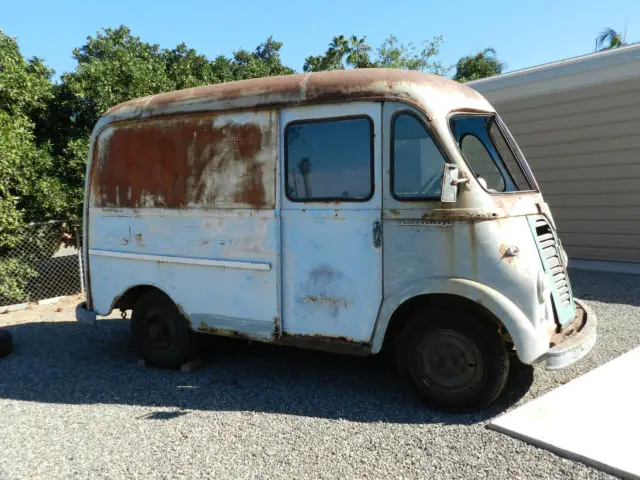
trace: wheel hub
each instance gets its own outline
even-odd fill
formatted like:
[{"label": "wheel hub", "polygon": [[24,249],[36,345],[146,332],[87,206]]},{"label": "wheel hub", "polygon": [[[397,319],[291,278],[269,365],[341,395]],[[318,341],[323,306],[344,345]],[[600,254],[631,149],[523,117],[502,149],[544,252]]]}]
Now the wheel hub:
[{"label": "wheel hub", "polygon": [[433,332],[426,337],[423,343],[422,354],[422,366],[425,376],[430,382],[448,390],[461,390],[467,388],[479,379],[482,369],[480,353],[474,343],[464,336],[452,330],[441,330]]},{"label": "wheel hub", "polygon": [[175,337],[170,326],[169,322],[167,322],[161,314],[151,313],[147,318],[147,334],[149,339],[156,349],[166,349],[170,347],[175,340]]}]

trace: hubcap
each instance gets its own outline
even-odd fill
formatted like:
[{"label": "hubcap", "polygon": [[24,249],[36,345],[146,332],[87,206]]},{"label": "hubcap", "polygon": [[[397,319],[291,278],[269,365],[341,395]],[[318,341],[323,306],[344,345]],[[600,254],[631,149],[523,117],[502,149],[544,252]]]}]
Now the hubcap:
[{"label": "hubcap", "polygon": [[175,340],[175,334],[170,323],[161,312],[151,311],[147,316],[146,320],[147,326],[147,334],[150,342],[156,350],[164,350],[170,348],[173,344]]},{"label": "hubcap", "polygon": [[421,351],[421,364],[425,379],[430,383],[450,391],[459,391],[467,388],[480,378],[482,374],[482,358],[480,352],[474,343],[464,335],[452,330],[438,330],[431,333],[424,338]]}]

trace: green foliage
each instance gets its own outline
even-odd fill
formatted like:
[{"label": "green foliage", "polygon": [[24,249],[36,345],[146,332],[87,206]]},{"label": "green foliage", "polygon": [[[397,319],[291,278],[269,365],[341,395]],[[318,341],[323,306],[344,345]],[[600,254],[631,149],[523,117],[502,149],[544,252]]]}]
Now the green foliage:
[{"label": "green foliage", "polygon": [[12,115],[38,116],[45,108],[48,101],[51,97],[52,89],[50,78],[53,72],[43,64],[39,58],[33,58],[27,61],[21,54],[16,40],[6,35],[0,29],[0,109]]},{"label": "green foliage", "polygon": [[626,42],[621,33],[610,27],[603,30],[596,38],[595,51],[601,51],[621,47],[626,45]]},{"label": "green foliage", "polygon": [[500,74],[504,68],[504,64],[497,59],[495,50],[491,48],[487,48],[477,53],[476,55],[463,57],[457,62],[456,69],[453,79],[461,82],[465,82],[475,80]]},{"label": "green foliage", "polygon": [[302,69],[306,72],[336,70],[351,68],[389,68],[425,71],[443,75],[447,70],[438,62],[430,62],[430,59],[438,54],[443,37],[439,36],[424,42],[420,51],[411,43],[405,45],[392,35],[384,41],[382,45],[372,55],[373,49],[367,42],[365,37],[359,38],[354,35],[348,38],[342,35],[334,37],[324,55],[308,56]]},{"label": "green foliage", "polygon": [[28,262],[23,261],[23,259],[14,257],[10,258],[0,258],[0,305],[7,305],[29,301],[26,292],[26,287],[32,279],[36,278],[38,274],[33,265]]}]

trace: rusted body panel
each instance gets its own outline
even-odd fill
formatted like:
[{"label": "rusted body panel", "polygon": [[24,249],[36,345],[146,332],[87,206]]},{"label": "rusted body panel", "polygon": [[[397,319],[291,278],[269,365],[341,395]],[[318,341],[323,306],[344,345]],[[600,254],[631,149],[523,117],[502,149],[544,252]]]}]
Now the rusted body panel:
[{"label": "rusted body panel", "polygon": [[[489,103],[472,89],[442,77],[415,71],[390,69],[357,69],[292,75],[245,80],[193,88],[146,97],[125,102],[110,109],[105,116],[113,119],[132,118],[161,115],[177,111],[206,111],[228,109],[251,109],[329,103],[339,103],[361,100],[391,99],[404,101],[430,110],[444,99],[453,106],[446,111],[461,107],[485,111],[493,111]],[[432,93],[432,102],[424,102],[424,96]]]},{"label": "rusted body panel", "polygon": [[280,316],[278,295],[279,269],[279,236],[277,162],[278,117],[276,112],[264,110],[259,112],[229,113],[149,119],[138,122],[118,122],[101,129],[93,150],[94,163],[89,168],[85,256],[89,259],[87,277],[91,286],[91,309],[102,314],[109,312],[119,297],[138,285],[156,286],[174,299],[194,328],[220,332],[242,332],[252,339],[273,340],[275,327],[272,319]]},{"label": "rusted body panel", "polygon": [[116,124],[103,130],[98,139],[99,145],[91,172],[91,205],[100,208],[242,208],[271,209],[275,207],[275,156],[273,151],[277,125],[274,112],[265,111],[257,113],[238,115],[213,115],[151,119],[137,123]]}]

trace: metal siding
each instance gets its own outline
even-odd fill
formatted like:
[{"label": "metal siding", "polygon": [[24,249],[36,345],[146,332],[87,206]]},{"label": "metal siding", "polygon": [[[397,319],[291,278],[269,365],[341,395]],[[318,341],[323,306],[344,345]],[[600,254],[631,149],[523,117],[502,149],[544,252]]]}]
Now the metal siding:
[{"label": "metal siding", "polygon": [[[511,130],[527,159],[551,208],[564,244],[571,258],[640,262],[640,248],[633,247],[640,244],[640,191],[637,187],[640,177],[640,93],[637,80],[614,83],[553,94],[520,99],[514,98],[494,105]],[[491,91],[484,94],[491,101]]]}]

